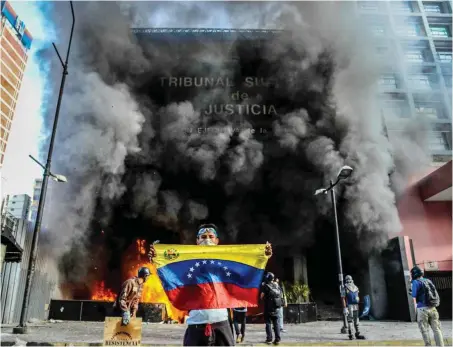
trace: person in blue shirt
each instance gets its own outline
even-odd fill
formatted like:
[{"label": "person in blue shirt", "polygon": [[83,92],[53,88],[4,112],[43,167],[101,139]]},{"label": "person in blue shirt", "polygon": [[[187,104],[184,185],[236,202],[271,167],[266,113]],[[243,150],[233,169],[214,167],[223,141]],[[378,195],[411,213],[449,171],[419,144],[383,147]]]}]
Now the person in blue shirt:
[{"label": "person in blue shirt", "polygon": [[365,337],[360,334],[359,327],[359,289],[354,283],[352,276],[348,275],[345,278],[345,298],[344,296],[345,303],[344,314],[347,315],[348,327],[348,331],[350,340],[354,339],[353,338],[351,326],[352,322],[354,322],[355,334],[356,339],[365,339]]},{"label": "person in blue shirt", "polygon": [[412,297],[416,303],[416,309],[417,321],[426,347],[427,346],[431,346],[431,340],[429,332],[429,325],[433,331],[436,346],[444,346],[443,336],[441,330],[441,325],[436,307],[430,306],[428,302],[427,303],[424,281],[431,281],[423,277],[423,271],[420,267],[416,266],[411,269],[411,275],[412,279],[411,288]]}]

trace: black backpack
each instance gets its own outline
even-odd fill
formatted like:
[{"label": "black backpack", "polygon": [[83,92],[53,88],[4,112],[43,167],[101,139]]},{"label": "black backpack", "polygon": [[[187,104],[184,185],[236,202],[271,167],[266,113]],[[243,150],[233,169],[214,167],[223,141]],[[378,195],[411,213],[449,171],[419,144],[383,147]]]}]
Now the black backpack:
[{"label": "black backpack", "polygon": [[269,302],[271,308],[278,308],[282,307],[284,303],[283,301],[283,297],[282,292],[277,283],[271,283],[269,284],[265,284],[268,290],[267,289],[268,298],[267,296],[268,304]]},{"label": "black backpack", "polygon": [[434,285],[431,280],[425,278],[420,280],[423,286],[424,303],[428,306],[431,307],[438,307],[440,304],[440,298],[438,293]]}]

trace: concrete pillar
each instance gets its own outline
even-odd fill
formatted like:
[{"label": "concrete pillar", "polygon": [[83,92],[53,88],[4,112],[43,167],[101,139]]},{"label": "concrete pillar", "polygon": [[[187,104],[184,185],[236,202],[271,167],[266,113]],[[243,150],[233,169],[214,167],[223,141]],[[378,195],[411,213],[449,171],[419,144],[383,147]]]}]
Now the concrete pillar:
[{"label": "concrete pillar", "polygon": [[293,267],[294,275],[294,279],[296,282],[299,281],[303,283],[308,285],[307,263],[306,257],[304,253],[298,253],[293,256],[294,268]]},{"label": "concrete pillar", "polygon": [[4,244],[1,244],[1,253],[0,257],[1,255],[0,262],[0,274],[2,273],[4,260],[6,252],[6,247],[8,247]]},{"label": "concrete pillar", "polygon": [[371,315],[377,319],[382,319],[386,318],[388,307],[388,302],[386,281],[384,268],[382,259],[379,253],[375,252],[370,254],[368,260],[368,272],[365,277],[367,282],[365,285],[366,291],[361,294],[362,298],[365,295],[370,295],[371,303]]}]

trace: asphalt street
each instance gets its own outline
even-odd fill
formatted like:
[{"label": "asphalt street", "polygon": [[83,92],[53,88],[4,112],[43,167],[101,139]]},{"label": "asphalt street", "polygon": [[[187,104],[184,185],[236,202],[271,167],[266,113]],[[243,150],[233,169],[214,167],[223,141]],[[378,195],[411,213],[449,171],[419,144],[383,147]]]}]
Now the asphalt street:
[{"label": "asphalt street", "polygon": [[[12,335],[12,326],[2,326],[1,333],[2,345],[14,345],[18,346],[42,344],[55,345],[102,345],[103,333],[103,322],[69,322],[41,322],[30,324],[31,332],[26,335]],[[282,345],[328,345],[351,344],[347,335],[340,334],[341,322],[327,321],[316,322],[297,325],[286,325],[287,332],[282,334]],[[361,332],[367,337],[367,341],[359,343],[361,345],[424,345],[416,323],[371,321],[362,321],[361,326]],[[177,325],[153,323],[144,323],[142,333],[142,344],[147,345],[174,346],[181,345],[186,325]],[[264,325],[260,324],[247,325],[246,338],[243,345],[258,345],[263,343],[265,339]],[[451,345],[452,321],[442,321],[442,330],[445,338],[449,338],[447,345]],[[353,340],[352,344],[357,346],[359,341]]]}]

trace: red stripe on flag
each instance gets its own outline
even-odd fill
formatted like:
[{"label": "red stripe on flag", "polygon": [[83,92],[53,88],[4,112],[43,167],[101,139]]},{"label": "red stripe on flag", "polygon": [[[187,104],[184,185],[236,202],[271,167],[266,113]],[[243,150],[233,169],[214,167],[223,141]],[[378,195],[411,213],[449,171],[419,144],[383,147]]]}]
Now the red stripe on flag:
[{"label": "red stripe on flag", "polygon": [[247,307],[257,307],[259,298],[259,288],[243,288],[234,284],[226,283],[207,283],[195,285],[185,286],[165,292],[173,306],[180,310],[209,309]]}]

